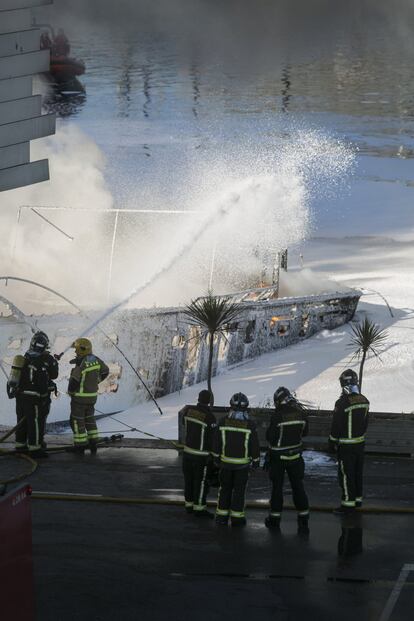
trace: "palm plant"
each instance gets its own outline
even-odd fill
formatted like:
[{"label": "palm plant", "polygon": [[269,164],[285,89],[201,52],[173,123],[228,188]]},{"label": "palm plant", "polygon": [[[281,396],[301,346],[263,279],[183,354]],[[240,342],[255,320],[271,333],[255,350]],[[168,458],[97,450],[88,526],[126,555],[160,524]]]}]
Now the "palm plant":
[{"label": "palm plant", "polygon": [[389,335],[387,331],[366,317],[364,321],[359,323],[355,326],[351,326],[352,332],[351,340],[348,346],[354,348],[353,358],[360,360],[359,377],[359,383],[360,389],[362,385],[364,365],[369,354],[373,354],[375,357],[379,357],[382,349]]},{"label": "palm plant", "polygon": [[204,341],[208,344],[209,348],[208,362],[207,385],[211,395],[211,405],[214,405],[214,396],[211,384],[213,365],[214,341],[216,335],[220,335],[227,339],[225,332],[228,324],[235,320],[240,313],[242,307],[240,303],[229,302],[226,298],[215,296],[210,290],[207,296],[193,300],[190,304],[185,306],[184,315],[189,319],[191,324],[200,327],[200,333],[197,338],[199,342]]}]

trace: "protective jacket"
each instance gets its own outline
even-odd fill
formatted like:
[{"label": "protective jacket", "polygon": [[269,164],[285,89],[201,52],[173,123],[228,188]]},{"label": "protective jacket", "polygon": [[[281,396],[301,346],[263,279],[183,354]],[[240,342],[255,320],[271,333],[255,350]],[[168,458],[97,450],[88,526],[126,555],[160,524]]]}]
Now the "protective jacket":
[{"label": "protective jacket", "polygon": [[248,416],[246,412],[239,412],[231,411],[219,424],[215,438],[214,449],[214,456],[220,460],[220,466],[228,468],[243,468],[254,462],[258,463],[260,459],[260,447],[255,423]]},{"label": "protective jacket", "polygon": [[57,360],[48,352],[38,352],[29,349],[24,356],[16,356],[13,364],[11,376],[8,381],[7,390],[10,398],[16,398],[16,411],[18,426],[16,430],[16,441],[15,445],[17,449],[27,448],[30,452],[37,451],[42,447],[46,420],[50,407],[50,393],[57,388],[53,381],[57,378],[59,369]]},{"label": "protective jacket", "polygon": [[19,382],[16,391],[16,395],[28,398],[41,399],[49,397],[51,391],[54,387],[53,380],[57,378],[59,369],[58,363],[52,355],[48,352],[40,353],[29,350],[24,356],[25,361],[21,371]]},{"label": "protective jacket", "polygon": [[199,404],[195,406],[185,406],[180,412],[183,416],[183,423],[185,428],[184,443],[184,453],[200,457],[208,457],[211,453],[213,449],[213,437],[216,426],[216,417],[212,414],[209,405]]},{"label": "protective jacket", "polygon": [[352,393],[350,394],[343,393],[336,403],[333,414],[330,438],[330,442],[334,442],[340,445],[352,445],[364,443],[365,439],[365,435],[368,425],[369,401],[364,395]]},{"label": "protective jacket", "polygon": [[99,358],[92,353],[86,356],[75,358],[75,366],[72,370],[69,380],[68,390],[68,394],[72,397],[72,401],[87,404],[92,404],[96,403],[98,392],[98,384],[106,378],[109,373],[109,369],[105,363]]},{"label": "protective jacket", "polygon": [[282,460],[296,459],[300,454],[302,450],[302,437],[308,433],[308,422],[306,413],[296,402],[293,401],[280,405],[272,416],[269,428],[267,429],[266,436],[269,443],[269,447],[272,455],[278,455]]}]

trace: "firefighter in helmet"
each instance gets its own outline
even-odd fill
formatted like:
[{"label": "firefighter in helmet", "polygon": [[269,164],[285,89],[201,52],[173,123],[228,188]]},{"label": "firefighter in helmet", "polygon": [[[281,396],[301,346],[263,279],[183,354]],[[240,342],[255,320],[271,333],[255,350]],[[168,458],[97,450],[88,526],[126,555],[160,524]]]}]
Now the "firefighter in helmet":
[{"label": "firefighter in helmet", "polygon": [[258,467],[260,459],[260,447],[255,423],[251,419],[248,412],[249,400],[243,393],[235,393],[230,400],[230,411],[217,427],[214,454],[219,463],[220,469],[219,477],[220,485],[216,514],[216,522],[220,525],[227,525],[230,517],[232,526],[242,526],[246,524],[245,511],[245,499],[250,467]]},{"label": "firefighter in helmet", "polygon": [[283,483],[286,472],[292,489],[293,499],[297,511],[298,527],[298,532],[306,535],[309,531],[308,523],[309,519],[309,505],[303,482],[305,469],[305,465],[302,455],[302,436],[307,434],[308,426],[306,411],[286,387],[279,387],[274,394],[275,411],[271,418],[271,422],[266,434],[269,445],[269,460],[268,464],[269,474],[272,484],[272,492],[270,504],[270,513],[264,524],[271,529],[279,530],[283,507]]},{"label": "firefighter in helmet", "polygon": [[83,454],[86,448],[90,448],[91,453],[96,453],[97,449],[98,432],[94,412],[94,406],[97,400],[98,386],[109,374],[109,370],[106,364],[92,352],[92,344],[90,340],[85,338],[78,338],[72,345],[75,349],[76,357],[70,363],[75,365],[70,374],[68,389],[68,393],[71,397],[71,407],[70,422],[73,433],[75,452]]},{"label": "firefighter in helmet", "polygon": [[337,451],[338,465],[338,476],[342,492],[341,505],[334,510],[336,514],[343,515],[353,511],[362,505],[363,495],[363,472],[365,435],[368,425],[369,401],[360,391],[357,374],[351,369],[347,369],[339,377],[342,393],[340,397],[335,403],[329,440],[330,450]]},{"label": "firefighter in helmet", "polygon": [[185,406],[181,411],[185,432],[182,467],[184,476],[185,494],[185,510],[197,517],[214,518],[214,514],[210,513],[207,509],[206,499],[208,491],[208,479],[214,431],[216,427],[216,419],[210,408],[211,394],[209,390],[203,390],[199,393],[197,406]]},{"label": "firefighter in helmet", "polygon": [[32,337],[29,348],[24,356],[18,355],[14,358],[10,375],[7,384],[7,393],[10,398],[16,398],[16,411],[18,427],[16,431],[16,451],[28,451],[30,455],[39,458],[49,457],[45,450],[44,436],[46,419],[50,409],[50,393],[56,391],[56,386],[53,380],[57,378],[59,370],[58,361],[49,353],[49,338],[44,332],[38,331]]}]

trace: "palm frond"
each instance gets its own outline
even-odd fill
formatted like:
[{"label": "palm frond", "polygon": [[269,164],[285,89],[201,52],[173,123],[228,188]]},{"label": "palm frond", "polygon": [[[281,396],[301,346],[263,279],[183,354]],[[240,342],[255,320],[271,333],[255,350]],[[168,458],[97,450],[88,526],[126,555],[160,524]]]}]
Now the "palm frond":
[{"label": "palm frond", "polygon": [[190,305],[185,306],[183,313],[187,318],[191,324],[200,326],[203,332],[214,334],[219,333],[223,334],[227,325],[234,321],[241,311],[241,304],[230,302],[225,298],[217,297],[210,293],[205,297],[191,301]]},{"label": "palm frond", "polygon": [[379,356],[383,347],[388,339],[389,335],[388,331],[376,324],[366,317],[363,322],[356,325],[351,326],[352,333],[348,347],[354,348],[354,350],[352,358],[360,358],[364,353],[366,354],[370,353],[377,357]]}]

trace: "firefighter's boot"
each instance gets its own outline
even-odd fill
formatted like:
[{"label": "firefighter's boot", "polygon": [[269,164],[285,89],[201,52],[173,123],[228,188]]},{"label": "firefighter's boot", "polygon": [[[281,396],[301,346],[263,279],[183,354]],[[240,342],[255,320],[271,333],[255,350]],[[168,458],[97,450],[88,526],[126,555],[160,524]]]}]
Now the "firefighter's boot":
[{"label": "firefighter's boot", "polygon": [[216,524],[219,526],[227,526],[228,524],[229,516],[227,515],[217,515],[216,513],[215,520]]},{"label": "firefighter's boot", "polygon": [[92,440],[90,440],[89,443],[89,447],[91,455],[96,455],[97,453],[97,445],[96,441]]},{"label": "firefighter's boot", "polygon": [[33,451],[29,451],[27,454],[32,457],[36,459],[41,459],[48,458],[49,456],[47,452],[44,449],[40,448],[38,449]]},{"label": "firefighter's boot", "polygon": [[280,531],[280,522],[281,520],[280,516],[275,516],[269,515],[265,520],[265,525],[268,529],[276,531]]},{"label": "firefighter's boot", "polygon": [[334,514],[342,517],[347,516],[354,513],[355,511],[355,506],[347,506],[341,505],[337,507],[333,510]]},{"label": "firefighter's boot", "polygon": [[297,524],[298,524],[297,529],[298,534],[301,535],[307,536],[310,532],[309,527],[309,515],[298,515],[298,519]]},{"label": "firefighter's boot", "polygon": [[67,449],[74,453],[80,455],[84,455],[85,451],[85,446],[81,445],[76,445],[72,447],[70,448],[72,449]]},{"label": "firefighter's boot", "polygon": [[199,519],[214,519],[214,514],[210,512],[206,509],[202,509],[204,510],[193,510],[193,516]]}]

